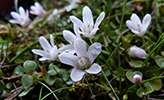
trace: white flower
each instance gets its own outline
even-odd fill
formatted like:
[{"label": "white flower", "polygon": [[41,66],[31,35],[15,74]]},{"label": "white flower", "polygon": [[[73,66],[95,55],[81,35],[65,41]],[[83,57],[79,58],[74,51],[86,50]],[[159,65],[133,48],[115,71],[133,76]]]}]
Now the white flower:
[{"label": "white flower", "polygon": [[68,53],[61,53],[58,57],[61,62],[72,66],[74,67],[72,71],[70,77],[71,75],[72,80],[76,82],[81,80],[83,76],[85,73],[86,72],[92,74],[97,74],[102,70],[101,66],[95,63],[93,63],[96,57],[100,54],[102,45],[99,43],[95,43],[90,46],[87,52],[86,49],[86,45],[85,41],[81,40],[83,39],[77,38],[74,43],[74,47],[76,52],[76,55],[75,55]]},{"label": "white flower", "polygon": [[30,13],[36,15],[40,17],[44,17],[46,13],[46,12],[41,5],[37,2],[35,2],[35,4],[30,7],[31,9]]},{"label": "white flower", "polygon": [[[75,28],[77,28],[77,27],[74,27],[74,30],[75,30],[75,34],[72,33],[71,31],[65,30],[63,31],[63,36],[71,44],[68,44],[59,48],[59,53],[63,53],[64,52],[73,54],[76,53],[75,49],[74,49],[74,46],[73,46],[74,45],[74,42],[77,38],[81,38],[80,34],[78,34],[76,31],[77,29],[75,29]],[[75,35],[76,34],[76,35]]]},{"label": "white flower", "polygon": [[147,58],[146,57],[146,53],[145,50],[142,49],[136,46],[132,46],[129,51],[128,54],[133,57],[137,57],[143,59]]},{"label": "white flower", "polygon": [[126,25],[127,25],[129,29],[131,29],[132,32],[139,36],[143,36],[146,32],[149,25],[151,21],[151,15],[150,14],[146,14],[144,17],[142,23],[139,17],[134,13],[133,13],[130,19],[132,20],[128,20],[126,21]]},{"label": "white flower", "polygon": [[65,0],[67,1],[71,4],[67,6],[65,6],[65,10],[68,12],[72,10],[73,9],[77,8],[79,5],[78,3],[80,3],[80,0]]},{"label": "white flower", "polygon": [[142,77],[140,75],[136,74],[133,76],[133,80],[135,84],[141,84],[142,82]]},{"label": "white flower", "polygon": [[49,43],[46,39],[46,38],[42,36],[40,37],[39,38],[39,42],[41,46],[44,50],[34,49],[32,49],[32,52],[38,55],[42,56],[43,57],[39,59],[40,61],[51,60],[52,60],[52,61],[56,59],[58,55],[58,50],[56,45],[54,45],[54,40],[52,35],[50,35],[50,45]]},{"label": "white flower", "polygon": [[94,25],[93,17],[92,13],[89,7],[87,6],[86,5],[83,9],[82,16],[83,14],[83,23],[81,20],[74,16],[70,16],[70,19],[74,24],[75,25],[79,28],[80,28],[79,32],[81,33],[79,34],[82,34],[87,37],[91,37],[92,36],[99,30],[99,26],[101,22],[104,18],[105,14],[105,12],[101,12],[101,13],[96,20],[95,24]]},{"label": "white flower", "polygon": [[30,21],[29,14],[28,10],[27,9],[25,13],[25,9],[24,11],[23,7],[19,7],[19,13],[15,12],[12,12],[10,13],[11,15],[14,19],[9,20],[9,22],[16,24],[20,24],[22,26],[27,26],[28,25]]}]

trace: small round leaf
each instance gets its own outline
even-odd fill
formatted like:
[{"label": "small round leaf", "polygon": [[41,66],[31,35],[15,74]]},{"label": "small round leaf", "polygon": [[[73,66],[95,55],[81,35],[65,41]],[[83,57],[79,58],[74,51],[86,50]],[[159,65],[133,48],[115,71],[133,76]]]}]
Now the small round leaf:
[{"label": "small round leaf", "polygon": [[24,68],[21,66],[17,66],[14,70],[14,72],[13,73],[17,75],[21,75],[24,74]]},{"label": "small round leaf", "polygon": [[34,61],[28,60],[24,62],[23,67],[24,67],[26,72],[33,72],[37,67],[37,65]]},{"label": "small round leaf", "polygon": [[146,91],[147,89],[146,94],[149,94],[153,92],[154,90],[152,86],[150,85],[146,87]]},{"label": "small round leaf", "polygon": [[24,75],[21,79],[21,82],[24,88],[26,89],[30,87],[33,83],[33,78],[32,77],[28,75]]},{"label": "small round leaf", "polygon": [[2,92],[5,88],[5,83],[2,81],[0,81],[0,92]]},{"label": "small round leaf", "polygon": [[133,68],[138,68],[142,67],[143,62],[138,60],[136,61],[131,61],[129,62],[130,66],[135,67]]},{"label": "small round leaf", "polygon": [[133,83],[134,83],[133,78],[134,75],[137,74],[141,76],[142,77],[143,76],[141,72],[139,71],[131,72],[133,71],[127,71],[126,74],[126,76],[130,82],[131,81]]},{"label": "small round leaf", "polygon": [[164,67],[164,58],[158,57],[160,58],[155,58],[155,61],[159,67]]},{"label": "small round leaf", "polygon": [[43,79],[48,85],[52,86],[56,80],[55,77],[56,76],[45,75],[44,74]]},{"label": "small round leaf", "polygon": [[47,72],[50,76],[53,76],[57,74],[53,69],[52,69]]},{"label": "small round leaf", "polygon": [[144,93],[145,94],[143,90],[140,88],[139,88],[136,93],[138,97],[143,97]]},{"label": "small round leaf", "polygon": [[155,80],[154,80],[144,83],[145,88],[146,87],[150,85],[151,86],[152,86],[155,91],[159,91],[162,87],[162,80],[161,79],[157,79]]}]

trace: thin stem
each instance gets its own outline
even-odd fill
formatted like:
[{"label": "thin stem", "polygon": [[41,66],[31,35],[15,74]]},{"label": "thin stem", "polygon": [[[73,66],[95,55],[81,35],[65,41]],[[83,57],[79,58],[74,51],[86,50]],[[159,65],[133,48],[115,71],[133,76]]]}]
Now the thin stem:
[{"label": "thin stem", "polygon": [[92,90],[90,86],[88,81],[84,75],[84,78],[88,85],[90,91],[94,100],[97,100],[93,97],[96,95],[94,95]]},{"label": "thin stem", "polygon": [[139,86],[144,92],[145,94],[146,92],[141,85],[140,83]]},{"label": "thin stem", "polygon": [[[14,83],[12,83],[17,93],[18,95],[19,93],[19,92],[16,87]],[[23,100],[21,96],[20,99],[21,100]]]},{"label": "thin stem", "polygon": [[42,98],[41,100],[43,100],[48,96],[58,91],[64,90],[67,89],[76,88],[80,88],[78,87],[63,87],[65,88],[60,88],[56,90],[53,91]]},{"label": "thin stem", "polygon": [[65,85],[69,85],[67,83],[59,73],[54,67],[52,67],[59,76],[60,78],[61,76],[62,81],[67,84]]},{"label": "thin stem", "polygon": [[103,71],[102,69],[102,73],[104,77],[108,83],[108,84],[110,87],[117,100],[120,100],[112,86],[106,76],[104,72]]},{"label": "thin stem", "polygon": [[41,97],[43,89],[44,86],[42,86],[40,90],[39,96],[39,100],[41,100]]},{"label": "thin stem", "polygon": [[20,13],[18,10],[18,0],[14,0],[14,5],[16,12]]},{"label": "thin stem", "polygon": [[[55,97],[56,100],[59,100],[55,94],[54,92],[53,94],[53,91],[45,84],[39,81],[37,82],[41,84],[44,86],[51,92],[52,92],[54,97]],[[47,97],[47,96],[46,95],[46,97]]]},{"label": "thin stem", "polygon": [[[119,44],[120,41],[119,41],[120,39],[119,39],[119,35],[123,34],[121,33],[121,29],[122,29],[123,21],[124,20],[124,12],[125,12],[126,0],[124,0],[123,11],[122,11],[121,23],[120,22],[119,33],[117,37],[117,40],[116,40],[117,41],[117,47]],[[120,52],[118,48],[117,51],[118,53],[119,74],[121,76],[121,59],[120,59]],[[119,78],[119,90],[121,90],[121,77]],[[118,41],[117,40],[118,40]]]}]

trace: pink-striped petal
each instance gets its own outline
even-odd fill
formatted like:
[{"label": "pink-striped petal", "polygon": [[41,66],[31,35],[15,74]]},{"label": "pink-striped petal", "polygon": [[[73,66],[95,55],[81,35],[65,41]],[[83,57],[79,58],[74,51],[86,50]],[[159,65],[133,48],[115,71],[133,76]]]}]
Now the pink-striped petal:
[{"label": "pink-striped petal", "polygon": [[74,67],[72,71],[70,76],[73,81],[75,82],[80,81],[83,77],[85,73],[84,71],[77,69],[77,67]]}]

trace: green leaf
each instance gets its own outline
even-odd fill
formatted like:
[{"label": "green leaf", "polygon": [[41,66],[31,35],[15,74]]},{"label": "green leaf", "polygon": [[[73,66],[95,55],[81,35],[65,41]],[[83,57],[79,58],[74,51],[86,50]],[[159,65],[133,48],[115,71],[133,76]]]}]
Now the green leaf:
[{"label": "green leaf", "polygon": [[43,79],[48,85],[52,86],[56,80],[55,76],[45,75],[44,74]]},{"label": "green leaf", "polygon": [[0,67],[0,79],[2,77],[3,73]]},{"label": "green leaf", "polygon": [[24,88],[26,89],[30,87],[33,83],[33,77],[32,77],[28,75],[24,75],[21,79],[21,82]]},{"label": "green leaf", "polygon": [[53,76],[57,74],[56,71],[55,71],[52,69],[47,72],[50,76]]},{"label": "green leaf", "polygon": [[164,58],[158,57],[159,58],[155,58],[155,61],[159,67],[164,67]]},{"label": "green leaf", "polygon": [[31,91],[34,87],[35,86],[25,89],[23,92],[22,91],[20,95],[19,93],[19,97],[20,97],[24,96]]},{"label": "green leaf", "polygon": [[162,83],[161,79],[155,79],[157,80],[153,80],[145,83],[144,84],[145,87],[150,86],[152,86],[155,91],[159,91],[162,87]]},{"label": "green leaf", "polygon": [[154,90],[152,86],[150,85],[146,87],[146,91],[147,90],[145,94],[149,94],[153,92]]},{"label": "green leaf", "polygon": [[104,72],[107,77],[111,75],[111,74],[110,70],[106,67],[107,68],[103,69]]},{"label": "green leaf", "polygon": [[63,87],[64,81],[60,78],[56,78],[56,80],[54,86],[57,87]]},{"label": "green leaf", "polygon": [[138,97],[143,97],[143,94],[145,94],[143,90],[140,88],[139,88],[136,93]]},{"label": "green leaf", "polygon": [[67,71],[65,71],[62,75],[63,80],[66,81],[70,78],[70,73]]},{"label": "green leaf", "polygon": [[2,92],[5,88],[5,83],[2,81],[0,81],[0,92]]},{"label": "green leaf", "polygon": [[94,84],[96,85],[103,89],[107,91],[111,91],[111,88],[109,87],[104,83],[100,84],[96,83]]},{"label": "green leaf", "polygon": [[[57,66],[52,63],[49,65],[49,70],[54,70],[55,71],[55,75],[56,75],[58,71],[59,74],[60,70]],[[57,71],[57,72],[56,73],[56,71]]]},{"label": "green leaf", "polygon": [[142,63],[144,62],[137,60],[135,61],[131,61],[129,62],[130,66],[135,67],[133,68],[138,68],[142,67]]},{"label": "green leaf", "polygon": [[24,68],[21,66],[17,66],[14,70],[14,72],[13,73],[17,75],[21,75],[24,74]]},{"label": "green leaf", "polygon": [[43,81],[43,78],[38,77],[36,74],[33,74],[32,76],[35,80],[42,81]]},{"label": "green leaf", "polygon": [[12,89],[13,86],[12,83],[7,83],[6,86],[7,89]]},{"label": "green leaf", "polygon": [[137,74],[141,76],[142,77],[143,76],[141,72],[139,71],[131,72],[133,71],[127,71],[126,74],[127,79],[133,83],[134,83],[133,78],[134,75]]},{"label": "green leaf", "polygon": [[37,65],[34,61],[28,60],[24,62],[23,67],[24,67],[26,72],[33,72],[37,67]]},{"label": "green leaf", "polygon": [[74,83],[72,80],[70,80],[66,82],[68,86],[69,85],[70,85]]},{"label": "green leaf", "polygon": [[103,40],[103,36],[104,35],[100,34],[96,42],[100,42],[100,44]]},{"label": "green leaf", "polygon": [[[119,68],[116,69],[115,71],[113,71],[115,74],[112,74],[114,78],[117,77],[116,75],[119,75]],[[123,74],[126,72],[124,70],[123,68],[121,68],[121,76]],[[116,78],[117,81],[120,81],[120,77]],[[121,81],[124,81],[125,79],[121,77]],[[115,74],[117,74],[115,75]]]}]

